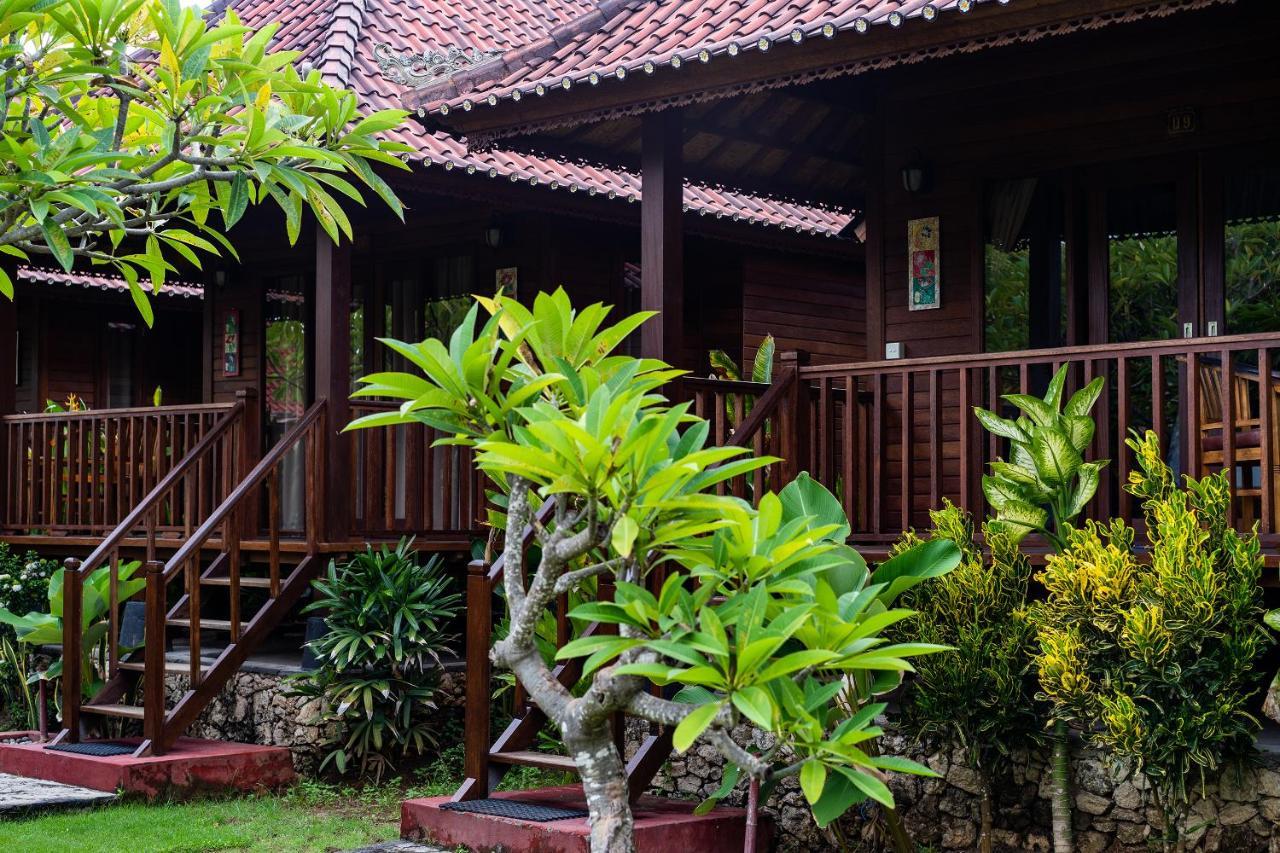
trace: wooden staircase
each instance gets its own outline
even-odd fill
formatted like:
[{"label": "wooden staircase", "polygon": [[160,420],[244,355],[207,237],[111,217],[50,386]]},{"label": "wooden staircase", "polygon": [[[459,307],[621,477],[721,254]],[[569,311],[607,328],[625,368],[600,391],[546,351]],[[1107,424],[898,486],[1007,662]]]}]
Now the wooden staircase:
[{"label": "wooden staircase", "polygon": [[[275,446],[243,477],[245,405],[239,402],[147,495],[83,563],[68,559],[64,577],[64,661],[80,660],[86,582],[100,569],[108,571],[108,619],[105,684],[85,703],[64,700],[62,727],[53,743],[77,743],[82,737],[82,718],[116,718],[141,721],[143,738],[134,755],[164,755],[232,676],[292,610],[319,569],[318,543],[323,477],[319,476],[325,438],[326,405],[322,399],[312,406]],[[144,639],[141,649],[121,649],[119,625],[121,545],[141,528],[146,534]],[[306,509],[302,530],[283,530],[280,486],[285,466],[304,466]],[[182,543],[167,561],[155,560],[155,531],[163,525],[172,527],[174,518],[185,524]],[[81,667],[67,666],[63,678],[64,697],[82,696]],[[171,704],[166,700],[165,675],[187,674],[187,690]],[[266,525],[266,552],[251,553],[242,546],[246,534],[257,534]],[[200,654],[206,636],[217,638],[217,653],[210,662]],[[166,660],[167,650],[186,644],[187,663]],[[280,545],[285,538],[301,539],[304,547],[285,552]]]},{"label": "wooden staircase", "polygon": [[[576,773],[575,761],[569,756],[536,751],[533,747],[547,717],[529,701],[518,681],[515,690],[515,717],[494,740],[491,731],[491,668],[489,656],[494,619],[493,603],[505,566],[501,555],[492,565],[478,560],[468,566],[466,644],[467,662],[464,781],[453,796],[454,802],[487,798],[511,767],[524,766]],[[751,448],[757,455],[783,455],[778,451],[808,438],[809,428],[805,415],[810,395],[797,376],[804,359],[785,353],[780,374],[771,385],[713,380],[684,380],[680,393],[692,401],[694,411],[711,422],[711,433],[719,445]],[[672,729],[650,724],[637,750],[626,763],[630,797],[635,803],[672,753]],[[749,499],[769,488],[777,488],[777,477],[793,478],[792,465],[786,461],[719,484],[720,491]],[[557,647],[574,638],[567,611],[567,595],[556,600]],[[561,684],[571,689],[581,676],[580,658],[557,664],[552,673]],[[612,721],[615,745],[624,757],[625,720],[621,714]],[[554,506],[546,502],[537,516],[538,525],[550,524]],[[598,588],[601,600],[612,598],[612,587],[601,578]],[[577,637],[589,636],[607,627],[591,622]],[[534,540],[534,525],[524,531],[523,547],[527,550]],[[651,577],[656,595],[665,577]]]}]

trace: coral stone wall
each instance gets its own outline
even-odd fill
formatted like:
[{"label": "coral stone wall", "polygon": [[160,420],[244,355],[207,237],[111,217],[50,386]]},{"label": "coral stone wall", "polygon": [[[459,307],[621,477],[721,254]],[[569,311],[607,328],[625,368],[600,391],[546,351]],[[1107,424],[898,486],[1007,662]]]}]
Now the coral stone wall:
[{"label": "coral stone wall", "polygon": [[[295,769],[302,774],[316,773],[326,753],[324,745],[331,732],[320,720],[321,709],[320,700],[290,695],[290,685],[285,674],[260,672],[247,669],[236,672],[186,733],[189,737],[285,747],[291,752]],[[442,709],[461,706],[465,680],[461,673],[446,671],[442,676],[437,702]],[[166,680],[168,706],[172,707],[186,689],[189,681],[185,675],[169,675]]]},{"label": "coral stone wall", "polygon": [[[1188,823],[1189,849],[1227,853],[1280,853],[1280,752],[1259,753],[1256,765],[1239,771],[1229,769],[1220,779],[1208,781]],[[904,824],[917,844],[932,850],[974,850],[979,826],[979,777],[954,754],[923,752],[901,737],[889,736],[881,742],[888,752],[912,757],[943,775],[938,780],[895,774],[890,781]],[[1077,851],[1089,853],[1148,853],[1161,832],[1162,820],[1140,779],[1126,779],[1108,769],[1095,752],[1078,748],[1073,765]],[[1017,755],[1006,772],[995,783],[994,844],[1000,851],[1050,851],[1050,781],[1044,754]],[[763,808],[779,827],[779,851],[857,850],[889,850],[874,805],[853,809],[840,823],[844,841],[817,828],[794,778],[783,783]],[[723,762],[714,748],[700,743],[683,756],[675,756],[653,782],[657,793],[700,800],[719,787]],[[768,748],[769,737],[744,726],[733,733],[738,742]],[[628,747],[634,750],[641,728],[629,730]],[[727,802],[743,806],[742,785]]]}]

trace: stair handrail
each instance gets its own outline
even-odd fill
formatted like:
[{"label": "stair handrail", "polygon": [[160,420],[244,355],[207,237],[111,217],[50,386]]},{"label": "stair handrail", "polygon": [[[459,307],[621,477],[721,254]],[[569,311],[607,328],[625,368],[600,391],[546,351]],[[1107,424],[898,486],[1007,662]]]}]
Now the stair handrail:
[{"label": "stair handrail", "polygon": [[[240,506],[294,447],[305,438],[310,428],[326,415],[327,399],[321,398],[311,405],[304,414],[240,481],[224,501],[215,508],[201,525],[166,562],[164,574],[166,582],[171,580],[180,568],[201,549],[234,510]],[[318,542],[318,520],[315,515],[318,510],[318,500],[308,501],[305,527],[309,550],[314,549]],[[321,485],[322,478],[316,477],[316,484]]]},{"label": "stair handrail", "polygon": [[[319,398],[237,484],[163,566],[150,563],[147,575],[147,623],[149,631],[144,667],[143,701],[144,713],[144,743],[138,752],[153,755],[163,754],[200,709],[183,702],[173,713],[164,712],[164,655],[153,648],[155,633],[163,637],[167,606],[166,587],[179,573],[186,569],[190,677],[189,698],[195,691],[209,696],[211,684],[205,683],[200,650],[200,553],[219,528],[223,527],[222,555],[230,564],[230,645],[223,651],[215,667],[224,681],[248,652],[241,648],[239,597],[240,538],[243,508],[255,497],[255,490],[266,480],[271,491],[271,559],[272,597],[279,595],[279,528],[278,467],[289,453],[314,434],[322,438],[327,408],[326,398]],[[304,532],[307,545],[306,563],[318,554],[319,507],[323,502],[321,493],[307,500]],[[324,478],[315,470],[321,459],[319,440],[312,441],[306,462],[307,477],[320,492]]]},{"label": "stair handrail", "polygon": [[[74,742],[79,740],[79,713],[82,692],[81,667],[77,664],[82,655],[81,628],[83,585],[86,578],[116,552],[127,536],[145,520],[147,525],[147,559],[153,559],[155,540],[155,510],[160,501],[200,462],[228,431],[242,422],[246,404],[240,399],[229,409],[105,538],[83,562],[69,557],[63,568],[63,697],[62,730],[56,740]],[[109,673],[118,662],[118,623],[117,579],[113,577],[110,587],[111,601],[108,667]]]}]

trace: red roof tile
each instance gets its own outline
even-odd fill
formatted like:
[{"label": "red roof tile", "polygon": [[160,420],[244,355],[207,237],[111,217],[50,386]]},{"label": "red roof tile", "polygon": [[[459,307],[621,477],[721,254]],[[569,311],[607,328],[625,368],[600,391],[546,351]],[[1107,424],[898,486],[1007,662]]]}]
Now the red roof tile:
[{"label": "red roof tile", "polygon": [[834,36],[845,29],[865,32],[875,25],[899,27],[913,19],[936,20],[944,11],[968,12],[973,6],[994,0],[771,0],[602,0],[596,12],[606,12],[604,24],[590,27],[587,17],[567,22],[550,34],[559,47],[543,57],[531,49],[507,56],[501,66],[495,65],[481,82],[462,74],[420,91],[417,96],[427,109],[444,114],[459,107],[468,109],[498,100],[536,93],[540,85],[544,92],[607,76],[622,79],[635,72],[652,73],[657,67],[710,61],[717,57],[753,50],[767,51],[779,42]]},{"label": "red roof tile", "polygon": [[[574,28],[600,27],[607,19],[599,12],[622,4],[615,0],[437,0],[220,0],[210,7],[214,15],[232,6],[245,24],[256,28],[272,22],[280,23],[276,47],[301,51],[304,60],[321,69],[334,83],[352,88],[369,108],[398,107],[409,87],[393,82],[378,64],[379,48],[401,55],[446,52],[451,48],[489,54],[528,55],[530,45],[545,43],[549,51],[561,52]],[[548,188],[596,193],[633,201],[639,199],[640,178],[632,173],[499,150],[470,152],[463,140],[441,133],[430,133],[413,124],[400,129],[395,135],[421,152],[421,162]],[[691,184],[685,188],[685,210],[834,237],[852,218],[848,213],[750,196]],[[480,66],[459,73],[475,73]]]}]

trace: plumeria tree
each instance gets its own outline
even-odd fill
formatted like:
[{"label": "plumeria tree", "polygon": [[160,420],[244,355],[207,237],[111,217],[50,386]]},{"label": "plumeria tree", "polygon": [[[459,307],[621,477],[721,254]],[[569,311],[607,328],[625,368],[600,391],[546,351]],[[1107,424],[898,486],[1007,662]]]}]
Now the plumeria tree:
[{"label": "plumeria tree", "polygon": [[[338,199],[362,200],[360,185],[378,195],[399,215],[401,204],[374,168],[377,164],[407,168],[398,156],[408,148],[378,137],[404,120],[402,110],[362,115],[354,94],[325,85],[318,70],[299,69],[295,52],[268,50],[276,25],[252,32],[229,10],[220,22],[205,21],[199,8],[173,0],[0,0],[0,141],[5,153],[0,173],[0,253],[22,260],[48,255],[69,272],[78,262],[112,267],[127,280],[137,306],[149,324],[153,318],[146,291],[158,289],[180,260],[199,266],[201,255],[235,254],[223,233],[237,223],[250,205],[270,199],[284,212],[289,240],[297,240],[304,210],[309,210],[333,240],[351,236],[351,225]],[[13,298],[13,280],[0,264],[0,293]]]},{"label": "plumeria tree", "polygon": [[[886,706],[874,699],[912,668],[909,658],[945,649],[931,644],[889,644],[881,631],[912,613],[892,605],[897,594],[956,565],[959,552],[948,542],[915,548],[873,573],[841,542],[849,530],[838,500],[809,478],[760,497],[756,506],[717,491],[717,484],[771,462],[740,449],[708,446],[708,423],[665,398],[664,389],[681,374],[659,361],[614,355],[615,348],[648,317],[641,313],[606,326],[607,308],[596,304],[575,312],[563,290],[538,296],[531,310],[508,298],[481,299],[448,341],[386,342],[418,372],[380,373],[365,378],[359,394],[402,399],[400,410],[362,418],[352,428],[421,421],[449,436],[443,442],[472,446],[503,507],[505,603],[510,629],[491,649],[496,664],[512,671],[533,701],[558,728],[584,782],[594,852],[635,849],[624,761],[612,742],[610,720],[618,711],[673,728],[674,747],[683,752],[700,740],[712,744],[733,767],[730,785],[743,774],[766,787],[795,774],[820,822],[827,823],[863,799],[893,804],[884,776],[892,770],[928,774],[927,768],[868,748],[880,732],[875,722]],[[572,592],[588,600],[570,613],[577,622],[612,626],[616,632],[584,632],[556,652],[559,659],[582,659],[586,691],[573,692],[557,680],[535,643],[537,621],[558,596]],[[773,748],[756,752],[731,739],[730,731],[745,720],[772,735]],[[602,579],[615,586],[614,600],[597,600],[593,593]],[[532,530],[537,549],[524,548],[524,530]]]}]

